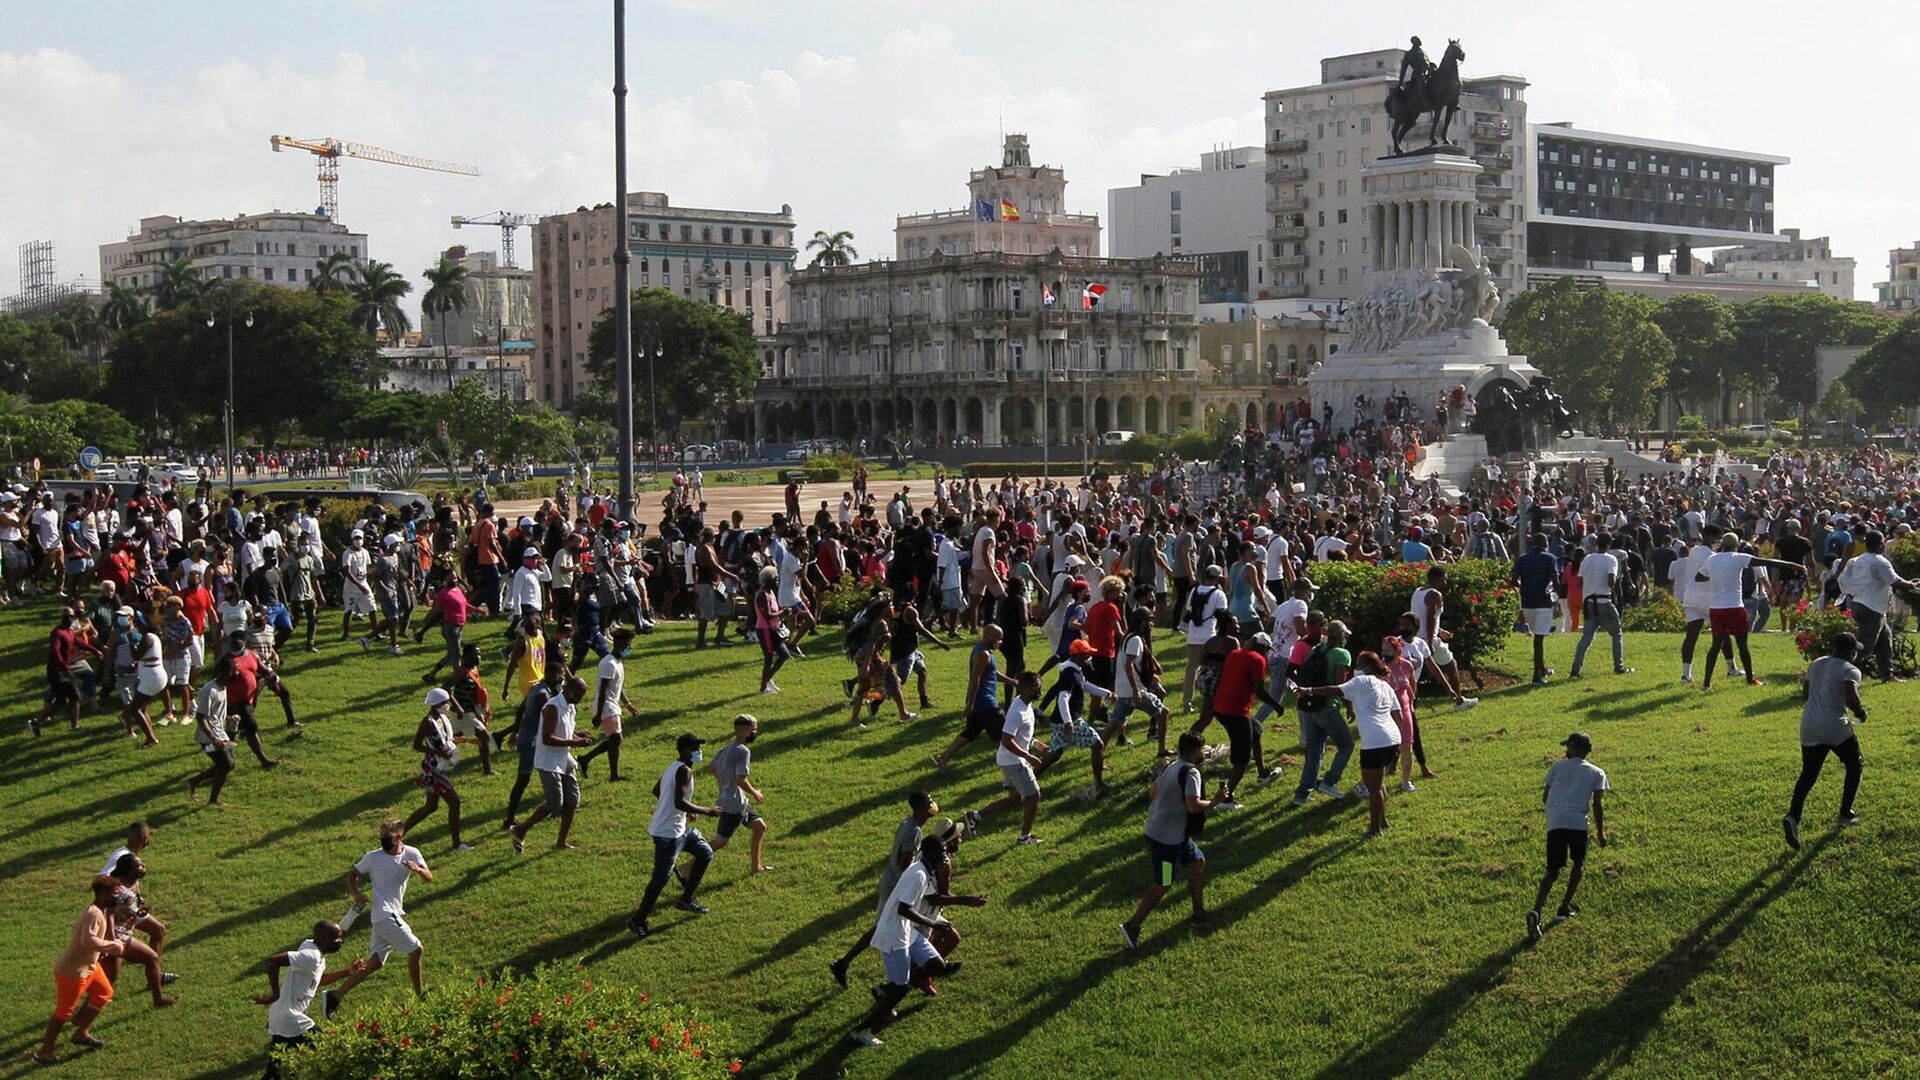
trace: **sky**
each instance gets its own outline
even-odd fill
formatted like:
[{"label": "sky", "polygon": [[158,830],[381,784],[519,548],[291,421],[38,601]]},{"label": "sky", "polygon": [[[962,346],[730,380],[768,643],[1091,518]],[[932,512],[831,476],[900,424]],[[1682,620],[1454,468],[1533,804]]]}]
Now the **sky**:
[{"label": "sky", "polygon": [[[1920,15],[1912,0],[1861,0],[1822,10],[1765,0],[1738,5],[1671,2],[1488,4],[1454,14],[1433,3],[1200,3],[937,4],[903,0],[629,0],[629,188],[666,191],[676,205],[795,211],[799,235],[849,228],[863,257],[891,255],[894,214],[963,207],[968,169],[997,164],[1002,130],[1028,132],[1035,162],[1066,169],[1069,211],[1105,214],[1107,190],[1197,159],[1214,144],[1259,144],[1263,92],[1317,81],[1319,58],[1403,44],[1408,34],[1463,42],[1466,74],[1516,73],[1526,77],[1532,120],[1790,156],[1777,175],[1776,227],[1833,237],[1836,254],[1854,256],[1861,298],[1886,274],[1888,249],[1920,240],[1920,141],[1896,133],[1913,91],[1911,50]],[[219,217],[271,209],[308,210],[319,201],[311,156],[270,151],[269,135],[330,136],[480,167],[477,179],[348,160],[341,163],[340,221],[368,235],[370,252],[415,279],[448,244],[497,250],[497,228],[452,229],[450,215],[563,210],[612,200],[611,0],[329,0],[196,0],[46,4],[0,0],[0,296],[17,291],[17,245],[53,239],[62,280],[98,278],[98,244],[123,238],[143,216]]]}]

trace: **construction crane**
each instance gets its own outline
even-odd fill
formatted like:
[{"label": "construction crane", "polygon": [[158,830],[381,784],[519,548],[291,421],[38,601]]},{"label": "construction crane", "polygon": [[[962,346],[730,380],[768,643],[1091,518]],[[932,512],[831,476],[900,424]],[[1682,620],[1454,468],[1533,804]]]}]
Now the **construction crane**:
[{"label": "construction crane", "polygon": [[496,225],[501,229],[503,266],[507,269],[517,269],[514,242],[515,231],[518,227],[536,225],[540,215],[508,212],[503,210],[493,212],[484,216],[472,217],[454,215],[450,221],[455,230],[465,225]]},{"label": "construction crane", "polygon": [[276,153],[287,147],[315,154],[321,194],[320,212],[330,219],[337,220],[338,214],[337,188],[339,177],[339,159],[344,156],[425,170],[472,176],[481,176],[480,170],[473,166],[412,156],[374,146],[329,137],[307,140],[277,135],[271,137],[271,146]]}]

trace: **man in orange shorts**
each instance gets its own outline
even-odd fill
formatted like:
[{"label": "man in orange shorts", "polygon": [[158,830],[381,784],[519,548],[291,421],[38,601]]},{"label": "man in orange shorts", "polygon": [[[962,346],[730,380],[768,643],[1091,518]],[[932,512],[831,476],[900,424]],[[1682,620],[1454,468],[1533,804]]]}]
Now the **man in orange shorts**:
[{"label": "man in orange shorts", "polygon": [[92,901],[76,921],[69,942],[55,965],[56,1003],[40,1049],[31,1056],[38,1064],[49,1065],[55,1062],[55,1045],[58,1035],[69,1020],[74,1020],[73,1044],[90,1049],[100,1049],[105,1043],[90,1032],[92,1023],[114,996],[112,986],[99,962],[102,956],[120,956],[123,945],[113,937],[109,911],[118,882],[109,875],[96,875],[92,882]]}]

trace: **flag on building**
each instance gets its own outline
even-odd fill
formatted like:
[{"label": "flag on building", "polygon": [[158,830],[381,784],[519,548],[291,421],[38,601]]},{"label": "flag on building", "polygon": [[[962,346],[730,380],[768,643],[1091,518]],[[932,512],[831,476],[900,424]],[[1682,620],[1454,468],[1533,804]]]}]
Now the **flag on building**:
[{"label": "flag on building", "polygon": [[1106,285],[1089,281],[1085,285],[1083,289],[1083,309],[1090,310],[1096,308],[1108,289]]},{"label": "flag on building", "polygon": [[1055,295],[1048,284],[1043,283],[1042,288],[1042,303],[1044,308],[1052,308],[1055,304]]},{"label": "flag on building", "polygon": [[994,210],[991,204],[983,199],[976,200],[975,215],[977,221],[991,221],[995,220]]},{"label": "flag on building", "polygon": [[999,205],[1001,220],[1015,222],[1020,220],[1019,210],[1011,200],[1002,198]]}]

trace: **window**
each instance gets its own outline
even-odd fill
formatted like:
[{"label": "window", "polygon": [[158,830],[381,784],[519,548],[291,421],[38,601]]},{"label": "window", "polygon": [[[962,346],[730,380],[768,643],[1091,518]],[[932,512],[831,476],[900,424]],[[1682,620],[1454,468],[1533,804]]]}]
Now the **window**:
[{"label": "window", "polygon": [[1343,196],[1347,195],[1348,180],[1344,179],[1338,179],[1336,183],[1336,192],[1337,196]]},{"label": "window", "polygon": [[632,231],[634,236],[643,240],[649,238],[650,227],[648,223],[644,222],[637,222],[632,225]]},{"label": "window", "polygon": [[680,227],[680,240],[683,242],[691,242],[692,236],[692,226],[683,223]]},{"label": "window", "polygon": [[1323,256],[1326,254],[1326,241],[1323,239],[1317,242],[1317,254]]},{"label": "window", "polygon": [[773,242],[771,230],[763,230],[761,232],[761,242],[763,246],[771,246]]},{"label": "window", "polygon": [[1321,268],[1318,272],[1318,283],[1322,285],[1326,284],[1326,270]]},{"label": "window", "polygon": [[1341,209],[1336,212],[1336,224],[1348,224],[1348,210]]},{"label": "window", "polygon": [[1177,189],[1170,192],[1170,210],[1178,212],[1181,208],[1181,192]]},{"label": "window", "polygon": [[1343,267],[1338,269],[1337,276],[1338,283],[1345,284],[1348,279],[1348,269]]},{"label": "window", "polygon": [[1324,227],[1326,223],[1324,211],[1317,211],[1317,226]]},{"label": "window", "polygon": [[263,278],[267,281],[274,281],[274,271],[272,267],[267,267],[263,269]]},{"label": "window", "polygon": [[731,227],[722,227],[722,243],[731,244],[733,231]]},{"label": "window", "polygon": [[[1348,240],[1344,239],[1337,240],[1337,254],[1344,255],[1348,254]],[[1344,275],[1344,269],[1341,274]]]},{"label": "window", "polygon": [[712,241],[712,227],[703,225],[701,228],[701,239],[704,244]]},{"label": "window", "polygon": [[1342,149],[1336,152],[1336,166],[1343,167],[1347,165],[1347,154],[1346,150]]},{"label": "window", "polygon": [[1360,121],[1360,133],[1365,134],[1371,132],[1371,119],[1368,117],[1363,117]]},{"label": "window", "polygon": [[1170,233],[1177,234],[1181,232],[1181,215],[1177,212],[1170,214]]}]

